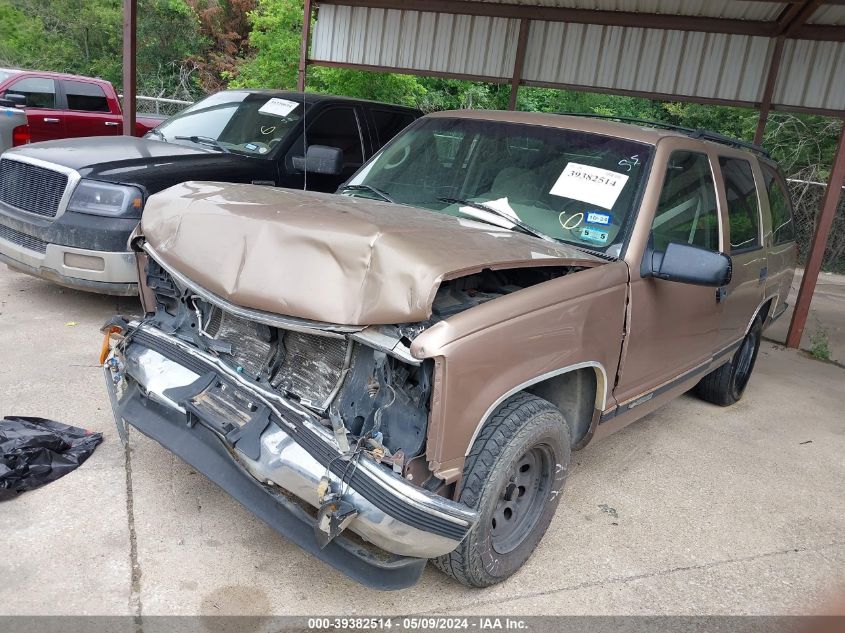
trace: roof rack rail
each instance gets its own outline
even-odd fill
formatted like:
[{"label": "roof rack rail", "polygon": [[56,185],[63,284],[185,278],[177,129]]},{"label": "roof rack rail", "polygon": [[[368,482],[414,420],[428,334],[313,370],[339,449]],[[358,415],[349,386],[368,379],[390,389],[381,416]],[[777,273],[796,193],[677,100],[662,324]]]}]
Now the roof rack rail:
[{"label": "roof rack rail", "polygon": [[680,132],[692,138],[705,140],[756,152],[766,157],[771,157],[767,149],[759,145],[706,130],[687,127],[673,124],[630,117],[589,113],[565,112],[556,112],[556,114],[623,122],[676,131]]}]

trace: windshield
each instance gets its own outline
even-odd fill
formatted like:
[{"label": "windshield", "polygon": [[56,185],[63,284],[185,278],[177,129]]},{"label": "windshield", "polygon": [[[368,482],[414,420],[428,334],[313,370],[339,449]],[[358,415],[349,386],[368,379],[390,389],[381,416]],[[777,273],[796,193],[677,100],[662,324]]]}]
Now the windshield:
[{"label": "windshield", "polygon": [[155,138],[169,142],[200,145],[212,149],[248,155],[269,157],[277,145],[301,119],[302,105],[300,101],[240,91],[219,92],[194,104],[164,122],[147,134],[146,138]]},{"label": "windshield", "polygon": [[4,69],[0,69],[0,82],[15,74],[17,74],[18,71]]},{"label": "windshield", "polygon": [[348,195],[385,199],[453,215],[473,217],[480,220],[605,252],[624,241],[624,228],[633,210],[652,148],[640,143],[590,133],[534,125],[467,119],[430,118],[421,120],[384,148],[349,183]]}]

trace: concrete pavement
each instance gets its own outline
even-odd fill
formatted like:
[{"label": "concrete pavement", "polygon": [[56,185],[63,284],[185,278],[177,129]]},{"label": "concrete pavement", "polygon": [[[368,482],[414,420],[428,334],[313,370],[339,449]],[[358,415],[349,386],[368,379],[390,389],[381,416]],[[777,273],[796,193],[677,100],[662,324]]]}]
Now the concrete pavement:
[{"label": "concrete pavement", "polygon": [[[822,272],[819,277],[805,328],[802,337],[800,347],[807,351],[812,350],[815,341],[825,341],[830,352],[830,360],[845,366],[845,275]],[[765,333],[768,338],[781,343],[785,342],[800,284],[803,271],[797,270],[787,301],[790,307]]]},{"label": "concrete pavement", "polygon": [[465,614],[800,613],[817,608],[834,589],[845,590],[845,414],[841,411],[845,370],[765,342],[746,397],[734,408],[720,409],[686,395],[630,427],[576,454],[563,503],[531,562],[508,582],[486,590],[465,589],[429,567],[418,585],[402,592],[380,593],[363,588],[290,544],[200,475],[152,441],[134,432],[127,452],[117,438],[96,358],[100,343],[99,327],[110,314],[138,310],[135,301],[74,292],[0,267],[0,413],[49,417],[102,432],[106,438],[86,464],[62,479],[0,505],[0,614],[296,614],[393,615],[423,613]]}]

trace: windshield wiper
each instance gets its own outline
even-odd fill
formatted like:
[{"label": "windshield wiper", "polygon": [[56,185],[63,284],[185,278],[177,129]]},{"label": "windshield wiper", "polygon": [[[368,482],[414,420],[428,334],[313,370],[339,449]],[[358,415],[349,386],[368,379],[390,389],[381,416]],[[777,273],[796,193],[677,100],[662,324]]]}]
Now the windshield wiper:
[{"label": "windshield wiper", "polygon": [[515,216],[512,216],[497,209],[482,203],[462,199],[447,197],[440,197],[437,201],[453,204],[459,204],[464,205],[493,214],[510,222],[516,227],[522,230],[523,232],[547,241],[558,242],[555,239],[535,229]]},{"label": "windshield wiper", "polygon": [[205,145],[209,145],[225,153],[231,153],[229,149],[225,148],[218,140],[205,136],[195,136],[175,136],[174,139],[179,140],[187,140],[196,144]]},{"label": "windshield wiper", "polygon": [[363,190],[371,192],[379,196],[382,200],[390,203],[397,204],[395,200],[390,197],[387,193],[373,186],[364,184],[352,184],[341,187],[341,191],[352,190]]}]

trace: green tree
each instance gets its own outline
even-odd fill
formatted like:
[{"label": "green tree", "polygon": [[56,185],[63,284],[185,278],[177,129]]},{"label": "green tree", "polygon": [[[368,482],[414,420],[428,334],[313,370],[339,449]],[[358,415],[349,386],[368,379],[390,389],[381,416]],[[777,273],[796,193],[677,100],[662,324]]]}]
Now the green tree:
[{"label": "green tree", "polygon": [[[303,14],[303,4],[297,0],[259,0],[256,9],[249,14],[252,30],[249,37],[249,45],[254,54],[239,65],[237,75],[230,83],[230,87],[253,87],[287,89],[296,89]],[[427,91],[418,77],[387,73],[374,73],[322,67],[309,67],[308,72],[308,90],[411,105],[417,105],[425,96]]]},{"label": "green tree", "polygon": [[303,11],[302,3],[291,0],[259,0],[257,7],[249,15],[252,28],[249,38],[249,44],[255,54],[239,66],[237,77],[230,82],[231,87],[256,87],[290,89],[296,86]]},{"label": "green tree", "polygon": [[[0,63],[16,67],[50,70],[104,78],[120,86],[122,77],[122,3],[118,0],[5,0],[0,6]],[[138,15],[138,46],[137,55],[139,92],[197,97],[200,92],[191,77],[190,56],[202,54],[209,44],[199,32],[197,15],[185,0],[139,0]]]}]

